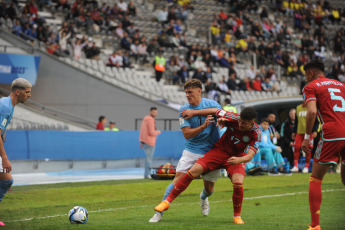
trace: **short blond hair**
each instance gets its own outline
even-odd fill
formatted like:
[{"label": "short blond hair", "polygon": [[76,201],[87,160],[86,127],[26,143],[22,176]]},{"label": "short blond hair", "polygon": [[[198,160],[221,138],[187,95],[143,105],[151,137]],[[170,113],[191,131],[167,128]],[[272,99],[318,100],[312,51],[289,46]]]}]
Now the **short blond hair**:
[{"label": "short blond hair", "polygon": [[11,87],[12,91],[19,89],[21,89],[32,88],[32,84],[27,80],[23,78],[18,78],[16,79],[12,82]]}]

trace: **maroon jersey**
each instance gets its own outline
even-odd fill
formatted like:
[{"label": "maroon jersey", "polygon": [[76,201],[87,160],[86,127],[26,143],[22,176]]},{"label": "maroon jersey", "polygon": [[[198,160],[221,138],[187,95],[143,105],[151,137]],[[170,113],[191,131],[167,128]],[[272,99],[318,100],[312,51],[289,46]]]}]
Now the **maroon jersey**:
[{"label": "maroon jersey", "polygon": [[227,153],[231,156],[235,156],[244,155],[248,152],[249,149],[252,149],[255,153],[258,152],[258,144],[261,140],[261,131],[260,127],[255,123],[252,128],[248,131],[239,131],[239,122],[240,115],[236,113],[228,112],[224,110],[217,110],[216,115],[219,118],[226,118],[229,122],[226,124],[227,128],[226,132],[222,136],[215,144],[215,148],[219,149]]},{"label": "maroon jersey", "polygon": [[304,87],[303,92],[303,97],[306,104],[310,101],[316,101],[319,119],[322,124],[322,139],[328,141],[345,140],[345,85],[341,82],[323,77],[319,77],[308,84]]}]

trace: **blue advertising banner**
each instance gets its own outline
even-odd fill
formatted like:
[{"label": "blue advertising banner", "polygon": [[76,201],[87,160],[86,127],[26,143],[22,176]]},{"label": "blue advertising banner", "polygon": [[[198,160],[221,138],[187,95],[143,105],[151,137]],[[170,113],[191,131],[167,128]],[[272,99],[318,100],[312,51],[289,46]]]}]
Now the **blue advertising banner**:
[{"label": "blue advertising banner", "polygon": [[0,83],[11,84],[14,79],[18,78],[22,78],[26,79],[33,85],[35,85],[39,67],[40,57],[38,56],[27,55],[15,54],[0,53]]}]

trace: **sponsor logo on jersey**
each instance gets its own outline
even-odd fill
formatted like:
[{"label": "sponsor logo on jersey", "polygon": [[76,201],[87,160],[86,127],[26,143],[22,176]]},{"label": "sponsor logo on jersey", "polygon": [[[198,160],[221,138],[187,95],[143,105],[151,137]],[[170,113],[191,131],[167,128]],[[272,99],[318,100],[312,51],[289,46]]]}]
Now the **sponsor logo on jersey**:
[{"label": "sponsor logo on jersey", "polygon": [[8,119],[4,118],[1,124],[3,126],[5,126],[7,122],[7,120]]},{"label": "sponsor logo on jersey", "polygon": [[179,118],[179,121],[180,125],[184,124],[185,121],[184,118],[180,117],[182,118]]},{"label": "sponsor logo on jersey", "polygon": [[219,112],[219,116],[224,116],[226,113],[226,111],[222,110]]}]

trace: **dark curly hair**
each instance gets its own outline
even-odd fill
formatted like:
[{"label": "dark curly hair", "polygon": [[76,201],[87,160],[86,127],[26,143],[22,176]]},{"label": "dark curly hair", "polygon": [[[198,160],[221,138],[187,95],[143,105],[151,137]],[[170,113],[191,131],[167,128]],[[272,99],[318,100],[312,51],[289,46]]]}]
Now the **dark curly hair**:
[{"label": "dark curly hair", "polygon": [[252,121],[250,120],[256,119],[257,115],[257,114],[254,108],[252,107],[246,107],[241,111],[240,116],[243,120]]},{"label": "dark curly hair", "polygon": [[316,69],[320,71],[324,72],[325,69],[324,64],[320,61],[316,59],[312,60],[305,65],[304,67],[304,71],[306,71],[310,69]]}]

